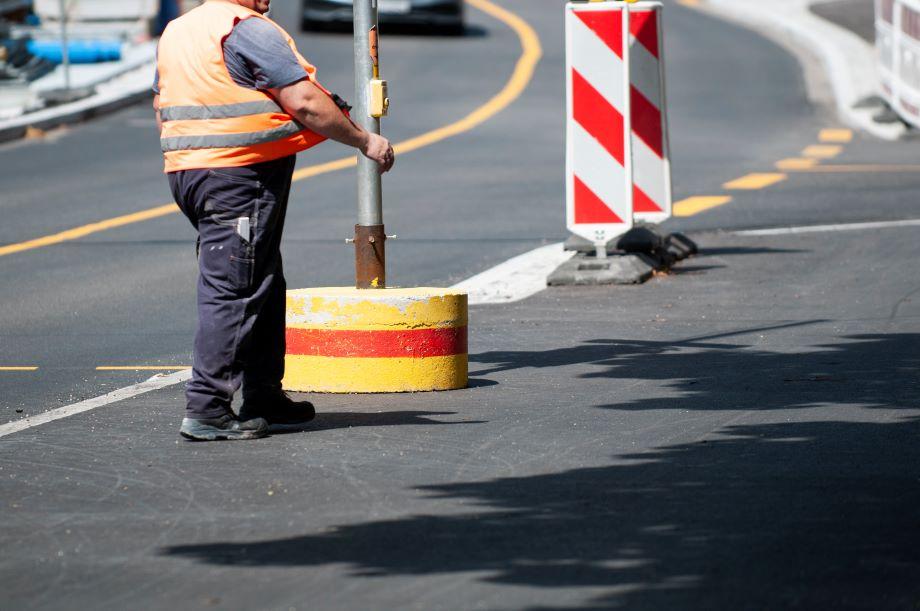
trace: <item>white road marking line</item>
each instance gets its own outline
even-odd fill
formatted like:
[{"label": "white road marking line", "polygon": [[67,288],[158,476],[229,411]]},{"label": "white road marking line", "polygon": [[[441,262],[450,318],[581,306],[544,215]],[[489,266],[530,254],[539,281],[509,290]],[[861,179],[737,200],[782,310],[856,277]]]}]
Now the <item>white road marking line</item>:
[{"label": "white road marking line", "polygon": [[[575,253],[564,251],[562,242],[540,247],[506,261],[451,287],[469,292],[469,304],[509,303],[521,300],[546,289],[546,277],[559,265],[572,257]],[[101,396],[0,425],[0,438],[50,422],[95,409],[110,404],[187,381],[191,376],[191,369],[186,369],[166,375],[156,375],[143,382],[116,390]]]},{"label": "white road marking line", "polygon": [[473,305],[517,302],[546,289],[546,277],[561,264],[571,258],[576,253],[563,250],[563,242],[540,247],[515,257],[455,285],[449,288],[465,291],[469,294],[469,303]]},{"label": "white road marking line", "polygon": [[761,236],[829,232],[892,228],[911,226],[920,226],[920,219],[907,219],[903,220],[825,225],[818,225],[751,230],[735,231],[731,233],[736,235]]},{"label": "white road marking line", "polygon": [[186,381],[191,378],[191,370],[185,370],[166,375],[156,375],[143,382],[119,389],[101,396],[51,410],[15,421],[0,425],[0,437],[4,437],[20,431],[84,412],[116,402]]}]

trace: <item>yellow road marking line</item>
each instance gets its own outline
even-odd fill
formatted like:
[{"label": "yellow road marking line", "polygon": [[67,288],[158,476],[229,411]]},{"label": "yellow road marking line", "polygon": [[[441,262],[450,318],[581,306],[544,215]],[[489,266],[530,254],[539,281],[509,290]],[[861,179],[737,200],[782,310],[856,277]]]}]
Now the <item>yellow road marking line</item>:
[{"label": "yellow road marking line", "polygon": [[810,157],[820,159],[827,159],[835,157],[842,151],[842,146],[836,145],[812,145],[804,148],[801,154],[806,157]]},{"label": "yellow road marking line", "polygon": [[187,365],[181,366],[170,365],[158,366],[151,366],[142,365],[138,366],[98,366],[94,369],[97,371],[180,371],[189,369],[192,367]]},{"label": "yellow road marking line", "polygon": [[694,8],[700,6],[702,0],[677,0],[678,4],[688,7]]},{"label": "yellow road marking line", "polygon": [[677,202],[673,204],[672,211],[674,216],[679,217],[687,217],[695,215],[709,209],[723,205],[732,201],[732,196],[693,196]]},{"label": "yellow road marking line", "polygon": [[801,173],[909,173],[920,172],[920,165],[916,164],[893,164],[889,165],[877,164],[840,164],[836,165],[823,165],[805,169],[796,170]]},{"label": "yellow road marking line", "polygon": [[37,371],[39,368],[36,366],[0,366],[0,371],[9,372],[30,372]]},{"label": "yellow road marking line", "polygon": [[[522,50],[512,74],[500,92],[461,120],[398,143],[394,147],[397,153],[407,153],[473,129],[505,109],[521,95],[532,78],[537,64],[542,56],[542,51],[538,36],[529,24],[515,14],[486,0],[465,0],[470,5],[501,21],[517,34]],[[0,256],[21,252],[77,239],[102,231],[167,215],[179,211],[174,202],[146,210],[78,227],[47,236],[0,247]],[[354,156],[303,168],[293,173],[294,182],[323,174],[353,167],[358,162]]]},{"label": "yellow road marking line", "polygon": [[786,174],[780,173],[753,173],[747,175],[723,184],[723,188],[731,190],[755,190],[764,188],[785,180],[787,178]]},{"label": "yellow road marking line", "polygon": [[775,164],[775,168],[782,170],[800,170],[812,168],[818,164],[819,160],[812,158],[787,158],[779,161]]},{"label": "yellow road marking line", "polygon": [[0,256],[2,256],[73,240],[98,232],[171,214],[178,211],[177,205],[171,203],[139,212],[116,217],[67,230],[54,234],[18,243],[0,247]]},{"label": "yellow road marking line", "polygon": [[853,133],[850,129],[822,129],[819,134],[819,141],[827,143],[846,143],[852,141]]}]

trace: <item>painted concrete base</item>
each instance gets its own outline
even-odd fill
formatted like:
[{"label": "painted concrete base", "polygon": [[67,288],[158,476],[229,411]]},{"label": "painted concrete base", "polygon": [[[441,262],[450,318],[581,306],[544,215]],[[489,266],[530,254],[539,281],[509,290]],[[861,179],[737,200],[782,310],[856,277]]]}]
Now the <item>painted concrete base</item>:
[{"label": "painted concrete base", "polygon": [[468,381],[467,316],[468,298],[465,292],[450,289],[428,288],[363,290],[332,287],[288,291],[287,300],[287,343],[285,389],[303,392],[355,393],[413,392],[466,388]]}]

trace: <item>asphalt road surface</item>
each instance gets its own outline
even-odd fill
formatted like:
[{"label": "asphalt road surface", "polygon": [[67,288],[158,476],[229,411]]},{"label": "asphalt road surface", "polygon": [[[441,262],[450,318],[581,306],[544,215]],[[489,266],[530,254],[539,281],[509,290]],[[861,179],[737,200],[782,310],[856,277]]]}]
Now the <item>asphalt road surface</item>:
[{"label": "asphalt road surface", "polygon": [[[675,198],[687,203],[667,227],[691,232],[704,252],[639,288],[551,289],[517,304],[471,308],[471,389],[439,394],[312,397],[321,415],[306,430],[244,444],[192,444],[178,440],[183,388],[175,386],[0,438],[0,603],[5,608],[450,609],[651,608],[916,608],[920,603],[920,404],[920,279],[917,228],[899,221],[920,219],[920,144],[884,143],[840,129],[830,112],[809,105],[797,60],[757,35],[676,4],[666,4],[666,41]],[[0,422],[12,421],[144,380],[152,371],[97,371],[96,367],[187,365],[194,325],[194,234],[177,213],[48,246],[0,257],[0,366],[38,369],[0,372]],[[392,281],[402,285],[449,285],[537,246],[564,239],[562,10],[523,0],[500,1],[536,29],[544,54],[523,96],[482,126],[401,157],[384,183],[387,229],[400,235],[388,251]],[[44,138],[0,147],[0,244],[12,244],[170,202],[150,109],[141,105]],[[517,35],[504,24],[470,7],[468,36],[381,36],[382,68],[392,87],[393,108],[384,130],[396,142],[452,122],[487,102],[507,81],[521,52]],[[354,177],[347,169],[296,183],[283,251],[290,287],[351,284],[352,252],[343,243],[356,217]],[[352,86],[350,36],[311,33],[296,38],[328,87],[347,95]],[[890,224],[806,233],[751,235],[738,230],[865,222]],[[300,156],[300,168],[338,158],[348,151],[330,144]],[[296,32],[296,2],[277,3],[273,16]],[[816,158],[812,168],[777,171],[777,161]],[[731,201],[708,209],[689,198],[730,195]]]}]

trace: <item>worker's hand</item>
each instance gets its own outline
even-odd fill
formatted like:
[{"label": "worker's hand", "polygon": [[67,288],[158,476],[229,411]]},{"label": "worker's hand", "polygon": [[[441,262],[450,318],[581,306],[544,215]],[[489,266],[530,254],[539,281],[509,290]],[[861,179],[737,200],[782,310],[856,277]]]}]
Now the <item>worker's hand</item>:
[{"label": "worker's hand", "polygon": [[392,167],[395,161],[395,152],[387,139],[377,134],[369,133],[366,141],[361,151],[365,156],[378,164],[378,168],[381,174],[388,172]]}]

